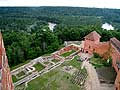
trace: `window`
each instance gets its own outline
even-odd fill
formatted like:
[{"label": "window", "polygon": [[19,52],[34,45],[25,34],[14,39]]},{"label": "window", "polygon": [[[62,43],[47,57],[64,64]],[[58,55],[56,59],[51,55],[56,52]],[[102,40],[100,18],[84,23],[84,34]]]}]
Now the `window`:
[{"label": "window", "polygon": [[90,45],[89,48],[90,50]]}]

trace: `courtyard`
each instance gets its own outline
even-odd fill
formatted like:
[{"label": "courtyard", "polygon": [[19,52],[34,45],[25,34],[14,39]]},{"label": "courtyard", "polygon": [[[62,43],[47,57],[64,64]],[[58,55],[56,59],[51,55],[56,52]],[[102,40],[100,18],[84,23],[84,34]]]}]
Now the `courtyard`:
[{"label": "courtyard", "polygon": [[14,83],[22,79],[31,74],[35,72],[38,72],[44,69],[46,67],[40,63],[37,63],[32,66],[29,66],[23,69],[22,69],[16,73],[12,75],[12,78]]},{"label": "courtyard", "polygon": [[[97,57],[93,55],[92,56],[86,53],[81,53],[83,52],[77,53],[76,52],[76,51],[72,49],[71,50],[63,52],[62,54],[56,53],[56,55],[54,57],[50,56],[44,56],[37,59],[36,58],[34,62],[31,63],[34,65],[29,64],[26,69],[27,69],[29,73],[25,74],[27,73],[23,70],[13,76],[13,80],[16,82],[23,78],[24,81],[24,76],[26,81],[16,86],[15,90],[17,90],[22,87],[25,89],[23,90],[85,90],[85,88],[92,87],[95,89],[95,88],[99,88],[101,87],[100,85],[106,84],[104,85],[109,86],[107,82],[111,83],[113,86],[113,82],[115,78],[115,75],[107,77],[106,74],[106,72],[110,74],[115,73],[112,71],[109,70],[111,69],[105,69],[108,68],[111,64],[111,60],[109,60],[109,62],[98,56],[99,57]],[[93,84],[88,84],[88,81],[91,80],[94,82],[90,82]],[[30,80],[27,80],[27,77],[29,76]],[[30,76],[28,75],[32,74],[34,75]],[[95,77],[91,78],[90,77],[94,76]],[[112,81],[108,81],[111,79],[112,79]],[[88,77],[90,78],[88,80],[87,76]],[[75,53],[77,54],[72,54]],[[99,82],[100,80],[100,84]],[[29,66],[30,65],[32,66]]]},{"label": "courtyard", "polygon": [[[77,84],[75,84],[71,81],[73,77],[73,75],[77,70],[78,72],[81,66],[81,62],[79,61],[77,61],[77,57],[75,57],[75,58],[69,61],[64,62],[63,64],[51,71],[42,76],[37,78],[33,80],[28,83],[28,88],[27,86],[26,90],[34,90],[32,89],[37,90],[49,90],[47,89],[54,90],[80,90],[81,86]],[[68,66],[73,68],[69,68],[72,69],[67,71],[69,72],[67,72],[62,68],[67,67],[69,67]],[[74,68],[74,72],[73,70]],[[71,73],[72,71],[72,75]]]}]

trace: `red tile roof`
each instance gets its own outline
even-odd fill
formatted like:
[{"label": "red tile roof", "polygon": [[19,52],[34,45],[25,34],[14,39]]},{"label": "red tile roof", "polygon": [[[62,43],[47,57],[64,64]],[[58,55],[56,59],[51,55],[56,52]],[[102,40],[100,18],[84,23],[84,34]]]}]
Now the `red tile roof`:
[{"label": "red tile roof", "polygon": [[99,40],[97,39],[102,37],[95,31],[92,32],[83,38],[88,39],[93,41],[97,40]]},{"label": "red tile roof", "polygon": [[120,41],[118,40],[114,37],[115,38],[111,38],[110,41],[113,46],[120,52]]}]

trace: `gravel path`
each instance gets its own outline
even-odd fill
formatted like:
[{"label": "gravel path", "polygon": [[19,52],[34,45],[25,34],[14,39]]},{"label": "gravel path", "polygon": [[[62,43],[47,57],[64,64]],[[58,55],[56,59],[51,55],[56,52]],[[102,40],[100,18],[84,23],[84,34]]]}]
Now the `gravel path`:
[{"label": "gravel path", "polygon": [[114,85],[112,84],[101,84],[98,78],[97,72],[96,71],[92,65],[88,62],[87,63],[86,61],[84,65],[87,71],[88,75],[88,77],[85,84],[86,90],[114,90]]},{"label": "gravel path", "polygon": [[99,88],[101,88],[100,84],[96,71],[92,65],[88,62],[85,62],[85,67],[87,71],[88,75],[88,76],[87,80],[85,84],[86,90],[103,90]]},{"label": "gravel path", "polygon": [[112,84],[101,84],[101,90],[114,90],[114,85]]}]

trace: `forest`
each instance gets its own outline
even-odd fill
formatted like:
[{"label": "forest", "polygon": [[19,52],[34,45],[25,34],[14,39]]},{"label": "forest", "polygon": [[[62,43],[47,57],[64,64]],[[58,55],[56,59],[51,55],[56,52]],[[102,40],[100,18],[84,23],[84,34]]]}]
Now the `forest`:
[{"label": "forest", "polygon": [[[13,67],[28,60],[31,60],[42,55],[51,53],[57,50],[63,45],[64,41],[69,41],[80,40],[80,41],[84,39],[84,36],[94,30],[98,32],[102,37],[101,36],[101,41],[108,41],[111,37],[115,37],[120,40],[120,10],[118,9],[94,8],[72,7],[0,7],[0,30],[3,36],[5,46],[8,59],[10,67]],[[108,31],[101,28],[101,25],[106,22],[112,24],[115,28],[115,30],[110,30]],[[48,22],[54,23],[57,24],[52,32],[48,26]]]}]

